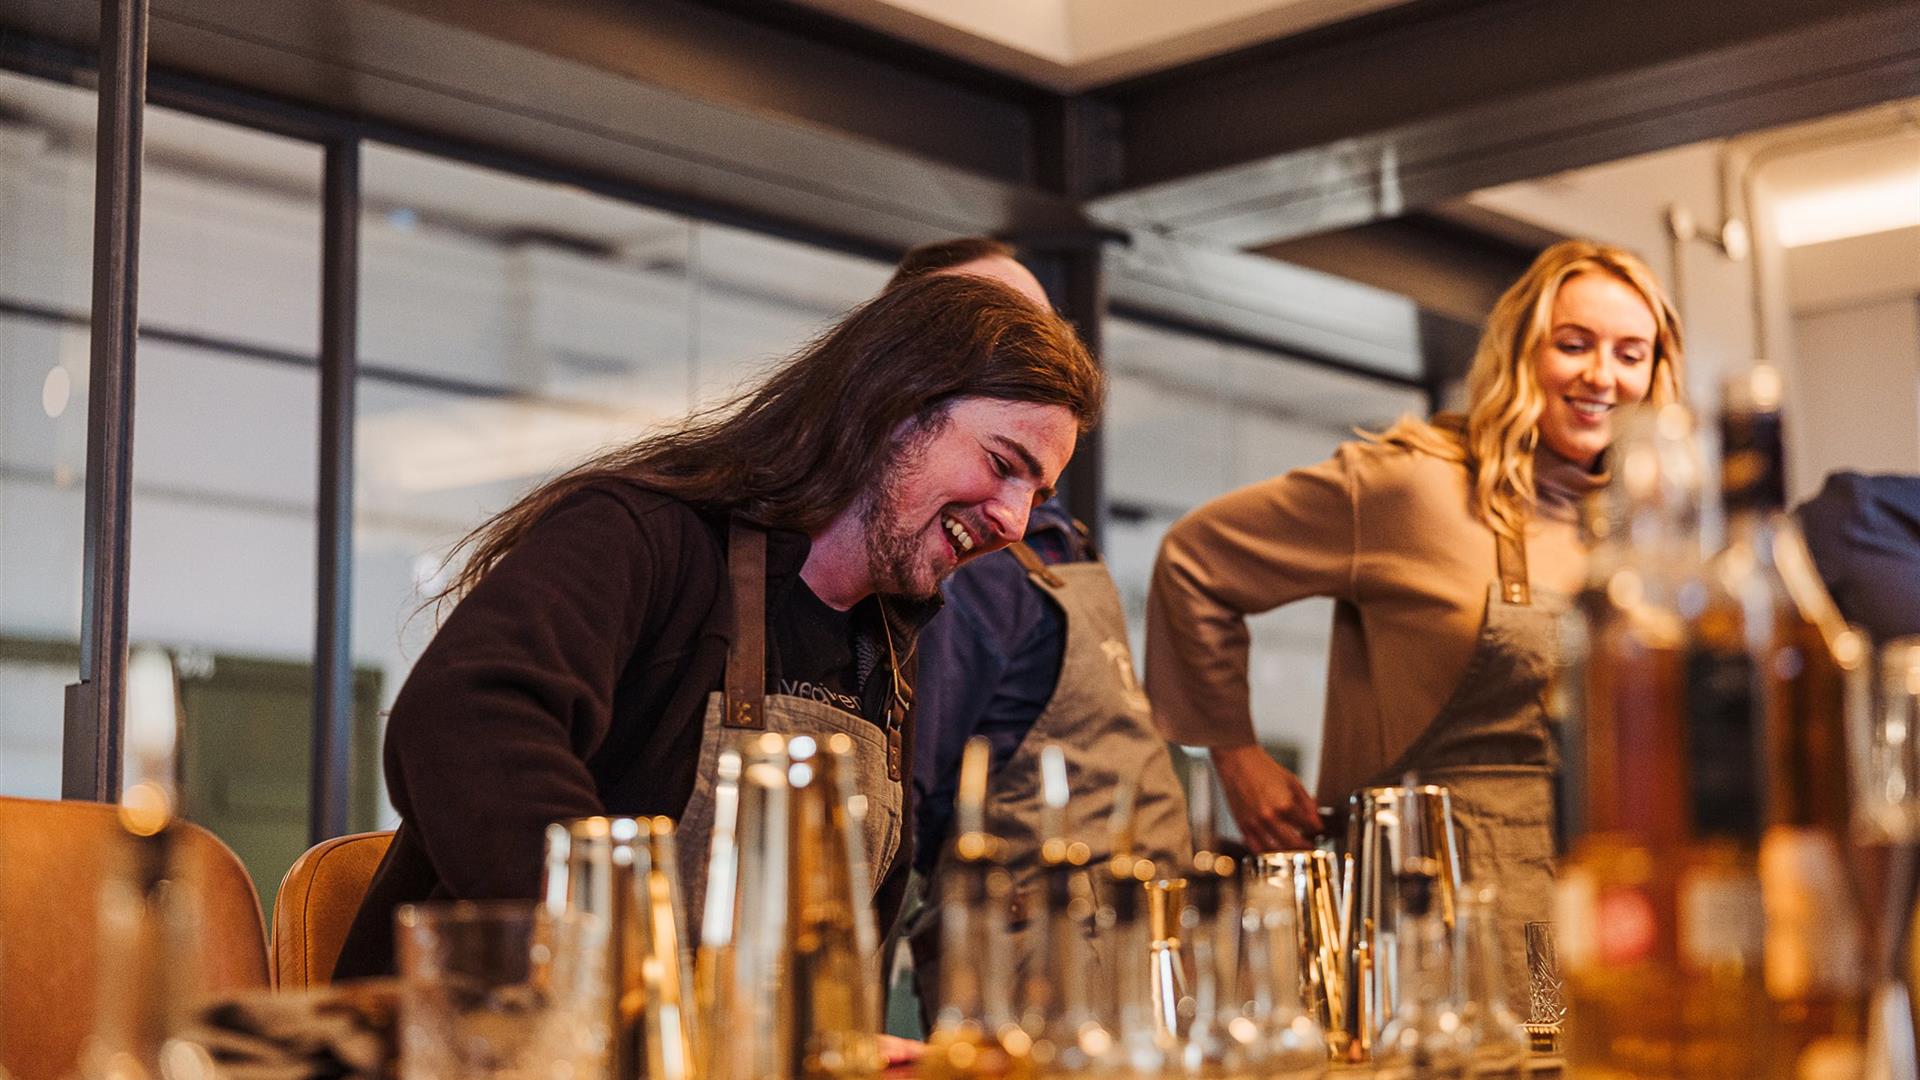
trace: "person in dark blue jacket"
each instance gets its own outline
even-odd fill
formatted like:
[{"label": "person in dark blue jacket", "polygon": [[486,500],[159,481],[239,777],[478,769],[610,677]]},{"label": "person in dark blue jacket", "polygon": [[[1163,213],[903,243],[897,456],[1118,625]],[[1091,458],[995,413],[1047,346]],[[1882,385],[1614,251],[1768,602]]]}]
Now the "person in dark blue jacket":
[{"label": "person in dark blue jacket", "polygon": [[1838,471],[1828,477],[1820,493],[1795,512],[1816,564],[1835,601],[1848,621],[1863,627],[1879,643],[1920,632],[1920,476],[1864,474]]},{"label": "person in dark blue jacket", "polygon": [[[1124,783],[1135,789],[1134,854],[1155,860],[1171,876],[1191,858],[1185,799],[1133,666],[1120,600],[1109,573],[1083,530],[1055,499],[1034,508],[1023,541],[962,567],[944,586],[945,606],[920,635],[914,764],[916,868],[926,880],[926,903],[904,919],[903,934],[912,951],[923,1020],[931,1027],[939,1011],[939,912],[962,750],[973,735],[986,736],[993,750],[986,828],[1006,843],[1004,862],[1020,895],[1030,895],[1038,882],[1047,816],[1043,811],[1041,752],[1047,744],[1060,748],[1073,798],[1055,820],[1069,839],[1087,843],[1090,863],[1103,863],[1111,853],[1108,832],[1115,794]],[[1009,246],[987,238],[968,238],[916,249],[904,261],[892,284],[931,274],[990,276],[1047,307],[1045,292]],[[1024,920],[1016,918],[1010,934],[1012,971],[1022,971],[1028,960]]]}]

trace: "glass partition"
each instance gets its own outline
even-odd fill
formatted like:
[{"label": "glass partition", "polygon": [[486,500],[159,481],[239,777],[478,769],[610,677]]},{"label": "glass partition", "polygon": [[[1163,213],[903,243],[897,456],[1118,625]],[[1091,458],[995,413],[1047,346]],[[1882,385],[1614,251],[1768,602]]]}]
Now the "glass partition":
[{"label": "glass partition", "polygon": [[[1125,606],[1137,663],[1142,659],[1147,591],[1161,536],[1182,514],[1219,494],[1324,459],[1359,426],[1379,430],[1404,413],[1426,411],[1424,394],[1397,385],[1332,371],[1279,353],[1222,343],[1121,318],[1106,323],[1106,349],[1111,381],[1104,436],[1110,514],[1104,548]],[[1313,783],[1320,736],[1332,602],[1310,599],[1252,619],[1251,678],[1256,729],[1260,739]]]}]

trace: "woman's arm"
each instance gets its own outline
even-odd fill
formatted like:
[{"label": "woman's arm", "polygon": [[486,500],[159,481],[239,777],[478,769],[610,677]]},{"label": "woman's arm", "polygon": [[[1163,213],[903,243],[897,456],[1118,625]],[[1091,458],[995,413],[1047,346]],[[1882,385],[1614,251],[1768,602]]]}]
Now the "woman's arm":
[{"label": "woman's arm", "polygon": [[1268,757],[1255,742],[1249,695],[1249,636],[1245,618],[1311,595],[1353,599],[1355,515],[1349,444],[1327,461],[1232,492],[1193,511],[1169,529],[1156,562],[1148,604],[1146,669],[1157,722],[1169,740],[1211,748],[1233,816],[1250,845],[1261,851],[1304,846],[1308,834],[1321,826],[1313,801],[1298,778]]}]

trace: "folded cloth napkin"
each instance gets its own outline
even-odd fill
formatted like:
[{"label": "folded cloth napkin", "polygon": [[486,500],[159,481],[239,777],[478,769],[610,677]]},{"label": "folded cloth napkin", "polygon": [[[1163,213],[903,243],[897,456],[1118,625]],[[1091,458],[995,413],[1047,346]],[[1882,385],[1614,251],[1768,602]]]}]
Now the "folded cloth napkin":
[{"label": "folded cloth napkin", "polygon": [[395,988],[363,983],[308,992],[259,993],[213,1003],[202,1009],[178,1037],[203,1046],[226,1080],[388,1080],[395,1075]]}]

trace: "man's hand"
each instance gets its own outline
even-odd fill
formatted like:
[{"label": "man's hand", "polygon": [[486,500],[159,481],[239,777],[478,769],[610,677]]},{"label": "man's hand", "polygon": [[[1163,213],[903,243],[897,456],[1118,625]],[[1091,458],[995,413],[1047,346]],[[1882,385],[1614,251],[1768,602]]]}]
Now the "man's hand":
[{"label": "man's hand", "polygon": [[1278,764],[1258,745],[1212,748],[1211,754],[1231,812],[1249,849],[1255,852],[1304,849],[1312,846],[1312,838],[1324,828],[1313,798],[1295,774]]}]

